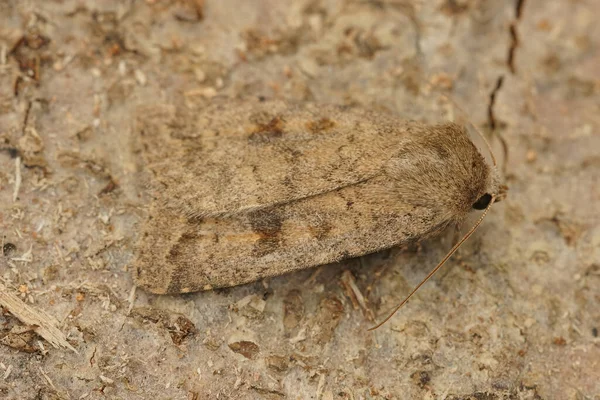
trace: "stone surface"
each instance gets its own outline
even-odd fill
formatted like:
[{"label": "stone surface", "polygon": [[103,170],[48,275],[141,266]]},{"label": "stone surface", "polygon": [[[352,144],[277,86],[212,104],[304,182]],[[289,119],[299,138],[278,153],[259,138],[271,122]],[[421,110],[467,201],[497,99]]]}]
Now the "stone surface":
[{"label": "stone surface", "polygon": [[[6,255],[0,256],[1,281],[25,302],[56,317],[79,355],[26,336],[27,351],[0,344],[0,397],[9,398],[336,399],[600,399],[599,361],[600,297],[600,155],[600,28],[596,22],[600,4],[592,1],[517,1],[437,0],[433,1],[239,0],[103,2],[83,1],[8,1],[0,3],[0,221]],[[215,97],[245,95],[365,106],[428,122],[466,118],[491,136],[496,155],[503,165],[510,190],[508,198],[494,207],[480,229],[441,272],[388,325],[369,333],[370,313],[356,306],[341,277],[348,270],[373,314],[380,316],[398,302],[447,252],[453,235],[424,243],[420,249],[396,250],[231,289],[180,296],[161,297],[137,291],[130,306],[132,280],[128,270],[147,199],[140,181],[143,170],[132,124],[139,106],[170,104],[182,108],[202,106]],[[0,316],[0,336],[9,340],[19,322],[7,312]],[[450,94],[465,113],[439,98]]]}]

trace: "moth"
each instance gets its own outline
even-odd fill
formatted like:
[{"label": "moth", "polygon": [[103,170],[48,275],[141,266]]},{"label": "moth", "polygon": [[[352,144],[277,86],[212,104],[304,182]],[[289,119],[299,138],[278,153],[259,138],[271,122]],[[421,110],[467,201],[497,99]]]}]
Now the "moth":
[{"label": "moth", "polygon": [[189,115],[178,114],[174,107],[163,107],[142,113],[136,130],[142,143],[144,169],[149,175],[152,198],[148,218],[141,229],[134,270],[136,284],[150,292],[162,294],[184,293],[233,286],[370,253],[396,246],[405,246],[439,234],[448,227],[461,223],[472,210],[488,210],[492,203],[504,195],[497,167],[489,166],[469,137],[466,128],[453,123],[434,125],[404,120],[389,114],[354,107],[249,99],[219,101]]}]

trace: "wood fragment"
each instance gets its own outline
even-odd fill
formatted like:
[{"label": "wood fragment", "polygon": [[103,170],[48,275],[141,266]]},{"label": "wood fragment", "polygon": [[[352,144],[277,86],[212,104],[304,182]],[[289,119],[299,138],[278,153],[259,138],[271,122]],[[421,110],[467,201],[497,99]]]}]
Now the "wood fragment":
[{"label": "wood fragment", "polygon": [[325,384],[325,375],[323,374],[319,374],[320,376],[317,387],[315,396],[317,400],[320,400],[322,397],[323,391]]},{"label": "wood fragment", "polygon": [[370,320],[372,321],[376,320],[374,314],[367,304],[367,301],[356,284],[355,278],[350,271],[347,270],[343,272],[341,280],[343,285],[346,288],[346,292],[356,309],[356,304],[358,304],[362,310],[364,315]]},{"label": "wood fragment", "polygon": [[71,350],[78,354],[77,350],[66,340],[66,337],[58,327],[58,321],[53,317],[42,310],[38,310],[33,307],[26,304],[14,294],[9,293],[8,288],[0,283],[0,305],[6,308],[9,312],[26,325],[35,326],[34,331],[42,337],[56,348],[63,348]]}]

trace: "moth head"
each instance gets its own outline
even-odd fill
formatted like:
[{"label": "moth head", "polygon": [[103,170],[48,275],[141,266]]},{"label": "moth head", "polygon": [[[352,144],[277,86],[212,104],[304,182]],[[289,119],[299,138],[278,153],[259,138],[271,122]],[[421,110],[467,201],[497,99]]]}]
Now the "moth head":
[{"label": "moth head", "polygon": [[[486,192],[480,195],[472,205],[472,209],[479,210],[485,210],[489,207],[490,203],[494,203],[503,200],[506,196],[508,188],[506,185],[502,184],[496,158],[489,142],[483,134],[471,121],[467,119],[469,126],[475,130],[486,146],[493,165],[490,171],[487,188]],[[452,97],[444,95],[443,97],[460,110],[463,115],[468,115]],[[504,140],[500,137],[502,143],[505,151],[505,159],[507,150]]]},{"label": "moth head", "polygon": [[501,201],[507,196],[508,187],[502,183],[501,176],[493,153],[489,144],[481,132],[477,131],[484,141],[487,146],[492,159],[493,165],[490,169],[486,192],[477,198],[477,201],[473,202],[472,208],[476,210],[485,210],[490,204],[492,202],[496,203]]},{"label": "moth head", "polygon": [[387,164],[386,172],[395,181],[394,190],[400,199],[416,207],[424,207],[447,220],[459,220],[465,217],[468,212],[474,209],[485,209],[493,199],[500,197],[501,187],[499,175],[496,168],[489,165],[470,139],[465,127],[450,123],[436,126],[426,126],[417,124],[407,127],[410,131],[405,142]]}]

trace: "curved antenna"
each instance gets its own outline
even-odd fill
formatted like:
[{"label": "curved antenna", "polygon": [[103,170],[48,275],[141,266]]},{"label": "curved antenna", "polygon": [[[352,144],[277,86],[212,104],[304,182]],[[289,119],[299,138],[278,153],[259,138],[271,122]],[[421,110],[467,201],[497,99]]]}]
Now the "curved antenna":
[{"label": "curved antenna", "polygon": [[[478,134],[484,142],[490,154],[494,167],[498,166],[497,165],[497,161],[492,149],[491,145],[479,129],[468,119],[467,118],[468,123]],[[454,99],[447,95],[443,95],[441,96],[445,98],[452,103],[455,107],[459,109],[463,115],[467,115],[463,108],[458,105],[458,104]]]},{"label": "curved antenna", "polygon": [[459,248],[476,230],[482,222],[495,200],[495,195],[478,220],[469,231],[469,232],[465,234],[461,240],[455,245],[452,248],[434,269],[419,283],[399,305],[395,307],[391,313],[381,322],[374,326],[368,329],[368,331],[372,331],[384,325],[401,307],[405,305],[412,296],[432,277]]}]

